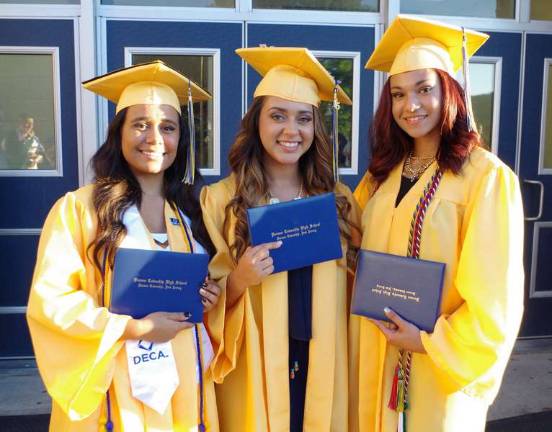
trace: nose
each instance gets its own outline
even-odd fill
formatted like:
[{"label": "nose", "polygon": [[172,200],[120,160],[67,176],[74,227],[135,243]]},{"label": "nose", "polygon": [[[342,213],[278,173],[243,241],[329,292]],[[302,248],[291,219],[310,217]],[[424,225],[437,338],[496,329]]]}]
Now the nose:
[{"label": "nose", "polygon": [[158,127],[152,127],[148,129],[146,137],[146,141],[148,144],[159,145],[163,143],[163,136],[160,131]]},{"label": "nose", "polygon": [[286,136],[294,136],[298,134],[299,130],[299,128],[296,122],[290,119],[286,122],[284,126],[283,133]]},{"label": "nose", "polygon": [[407,97],[408,97],[407,102],[407,108],[409,112],[415,112],[416,110],[420,108],[420,103],[418,98],[416,94],[414,93],[409,93]]}]

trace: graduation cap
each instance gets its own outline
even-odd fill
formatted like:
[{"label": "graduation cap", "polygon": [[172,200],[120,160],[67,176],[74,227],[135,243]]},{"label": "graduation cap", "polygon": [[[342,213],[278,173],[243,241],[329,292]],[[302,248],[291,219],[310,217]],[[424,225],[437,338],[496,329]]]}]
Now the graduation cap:
[{"label": "graduation cap", "polygon": [[453,77],[459,68],[463,66],[465,100],[468,113],[468,124],[470,130],[475,130],[471,105],[467,60],[488,40],[489,35],[460,27],[422,18],[404,15],[398,15],[385,32],[365,66],[367,69],[371,69],[388,72],[389,76],[411,71],[430,68],[443,70]]},{"label": "graduation cap", "polygon": [[188,184],[193,184],[195,168],[195,135],[193,113],[193,102],[205,101],[211,98],[209,94],[189,79],[160,60],[140,64],[117,70],[83,82],[85,88],[116,103],[116,113],[127,107],[140,104],[165,104],[172,107],[181,115],[181,105],[188,105],[188,120],[190,132],[190,143],[187,158],[186,173],[183,180]]},{"label": "graduation cap", "polygon": [[236,53],[263,77],[255,91],[254,96],[274,96],[295,102],[306,103],[318,107],[321,101],[332,101],[332,137],[334,158],[333,165],[334,179],[338,181],[338,154],[337,113],[340,103],[352,105],[352,101],[339,84],[329,72],[307,48],[301,47],[273,47],[262,46],[258,47],[237,49]]}]

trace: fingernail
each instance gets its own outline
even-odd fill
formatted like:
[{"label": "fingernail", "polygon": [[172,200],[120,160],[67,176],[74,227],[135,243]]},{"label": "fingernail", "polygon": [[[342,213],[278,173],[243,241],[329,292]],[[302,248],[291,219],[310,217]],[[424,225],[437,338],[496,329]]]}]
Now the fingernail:
[{"label": "fingernail", "polygon": [[384,312],[387,314],[391,312],[391,309],[388,307],[384,307]]},{"label": "fingernail", "polygon": [[199,289],[201,290],[199,290],[201,294],[206,294],[206,290],[202,288]]},{"label": "fingernail", "polygon": [[185,318],[189,318],[193,315],[189,312],[185,312],[184,315]]}]

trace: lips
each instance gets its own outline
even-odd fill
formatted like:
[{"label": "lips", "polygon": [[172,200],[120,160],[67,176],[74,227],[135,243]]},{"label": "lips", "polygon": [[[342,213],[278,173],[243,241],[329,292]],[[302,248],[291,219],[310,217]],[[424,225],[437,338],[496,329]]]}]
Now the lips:
[{"label": "lips", "polygon": [[419,124],[423,121],[428,117],[428,115],[422,114],[420,115],[415,115],[411,116],[403,117],[403,119],[407,124],[412,125],[414,126]]},{"label": "lips", "polygon": [[277,143],[287,151],[295,151],[299,147],[300,143],[299,141],[288,141],[278,140]]},{"label": "lips", "polygon": [[159,151],[155,151],[139,150],[140,153],[148,159],[151,160],[157,160],[162,159],[165,154],[164,152]]}]

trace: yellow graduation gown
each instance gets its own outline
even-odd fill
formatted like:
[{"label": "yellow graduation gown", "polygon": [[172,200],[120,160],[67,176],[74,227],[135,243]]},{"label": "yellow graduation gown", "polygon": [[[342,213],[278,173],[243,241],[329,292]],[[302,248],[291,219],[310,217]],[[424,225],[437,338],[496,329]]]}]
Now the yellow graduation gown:
[{"label": "yellow graduation gown", "polygon": [[[440,316],[432,333],[422,332],[422,341],[427,354],[413,354],[409,393],[410,407],[407,411],[407,431],[483,431],[488,406],[496,396],[521,320],[523,304],[523,222],[522,205],[517,176],[490,152],[476,148],[465,163],[460,176],[445,172],[436,194],[427,211],[421,238],[421,258],[447,263]],[[352,317],[350,325],[351,361],[351,431],[374,431],[395,432],[397,428],[397,413],[387,407],[394,369],[398,358],[398,349],[388,344],[380,331],[366,318]],[[372,196],[370,176],[366,175],[355,192],[358,201],[365,206],[362,217],[363,239],[361,248],[401,255],[406,255],[411,220],[416,205],[436,166],[434,162],[395,208],[395,202],[401,181],[402,163],[398,165]]]},{"label": "yellow graduation gown", "polygon": [[[176,362],[180,383],[165,414],[161,415],[132,397],[128,375],[127,359],[123,342],[119,340],[130,317],[111,313],[101,306],[101,276],[87,255],[87,249],[96,234],[97,222],[91,198],[93,186],[89,185],[67,194],[58,200],[48,215],[41,235],[27,312],[27,318],[39,371],[52,400],[50,431],[104,431],[106,416],[106,393],[109,388],[114,431],[194,431],[199,421],[199,392],[196,377],[196,349],[193,329],[182,330],[171,342]],[[213,382],[208,372],[204,380],[206,405],[205,421],[208,431],[219,431]],[[184,239],[182,229],[171,224],[168,218],[177,216],[166,202],[165,217],[171,250],[184,251]],[[109,296],[109,284],[105,290]]]},{"label": "yellow graduation gown", "polygon": [[[227,311],[225,317],[218,316],[218,321],[207,323],[215,344],[214,372],[221,430],[228,432],[255,431],[288,431],[290,422],[289,401],[287,271],[267,276],[260,285],[249,287],[241,299]],[[312,339],[310,343],[304,422],[304,431],[347,431],[348,388],[347,383],[347,291],[346,262],[344,258],[314,265],[312,279]],[[210,265],[210,275],[225,287],[226,278],[234,267],[228,246],[223,237],[223,228],[226,206],[235,193],[235,179],[231,176],[202,190],[201,201],[205,223],[217,252]],[[358,211],[351,193],[346,186],[340,184],[335,188],[354,204],[349,218],[360,226]],[[230,222],[231,238],[232,243],[235,221],[234,217]],[[347,245],[342,240],[343,255],[345,258]]]}]

